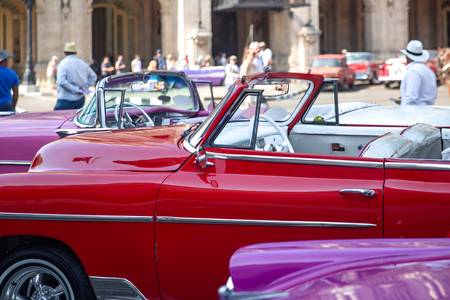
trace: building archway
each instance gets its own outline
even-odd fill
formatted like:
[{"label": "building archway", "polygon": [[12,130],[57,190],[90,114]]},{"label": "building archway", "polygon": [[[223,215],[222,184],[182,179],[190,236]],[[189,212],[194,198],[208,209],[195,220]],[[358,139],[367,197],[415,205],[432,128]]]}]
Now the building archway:
[{"label": "building archway", "polygon": [[449,33],[447,28],[442,25],[446,24],[447,15],[450,5],[450,1],[434,0],[423,1],[415,0],[409,0],[409,39],[418,39],[422,41],[426,49],[435,49],[444,46],[448,41],[448,37]]},{"label": "building archway", "polygon": [[[4,0],[0,2],[0,49],[5,49],[14,55],[14,63],[13,67],[17,72],[18,74],[22,74],[24,68],[26,57],[26,38],[27,34],[26,21],[27,23],[26,14],[26,7],[23,1],[19,0]],[[37,14],[33,10],[33,19],[36,20],[35,15]]]},{"label": "building archway", "polygon": [[161,8],[158,0],[143,1],[139,0],[94,0],[92,6],[93,10],[92,15],[92,56],[98,64],[104,56],[109,56],[114,59],[120,54],[124,55],[125,59],[128,63],[132,60],[135,54],[139,54],[143,59],[151,57],[156,50],[161,47]]},{"label": "building archway", "polygon": [[319,5],[320,31],[321,29],[320,53],[337,53],[344,49],[351,51],[365,51],[364,41],[365,39],[364,30],[364,5],[363,0],[343,0],[339,1],[331,0],[320,0]]}]

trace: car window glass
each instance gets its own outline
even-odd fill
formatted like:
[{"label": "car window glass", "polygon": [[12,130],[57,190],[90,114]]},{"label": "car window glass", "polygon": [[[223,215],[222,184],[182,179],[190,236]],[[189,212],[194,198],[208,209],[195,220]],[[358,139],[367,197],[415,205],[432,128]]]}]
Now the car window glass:
[{"label": "car window glass", "polygon": [[[105,108],[105,114],[106,124],[108,128],[112,128],[117,127],[119,118],[120,111],[119,110],[121,101],[122,93],[120,90],[107,90],[104,92]],[[121,114],[124,115],[124,113]]]},{"label": "car window glass", "polygon": [[81,125],[87,126],[91,126],[95,124],[97,115],[97,102],[95,94],[91,99],[89,103],[78,115],[76,121]]},{"label": "car window glass", "polygon": [[231,117],[215,139],[213,143],[214,146],[220,146],[237,148],[250,149],[251,147],[251,142],[252,138],[256,112],[258,95],[256,94],[246,94],[242,101]]},{"label": "car window glass", "polygon": [[189,143],[195,148],[203,137],[213,120],[214,120],[227,102],[237,87],[233,86],[231,87],[230,87],[227,93],[217,105],[213,111],[194,132],[190,137],[189,139]]},{"label": "car window glass", "polygon": [[343,61],[339,59],[331,58],[316,58],[318,59],[314,59],[312,63],[312,67],[338,67],[343,65]]},{"label": "car window glass", "polygon": [[317,97],[309,108],[304,118],[303,119],[303,123],[326,124],[336,124],[336,118],[335,114],[336,112],[335,105],[334,82],[325,82],[322,86],[321,90]]},{"label": "car window glass", "polygon": [[305,95],[312,85],[311,81],[295,79],[272,79],[270,80],[256,81],[251,88],[263,91],[262,96],[261,114],[265,114],[275,121],[278,122],[284,122],[289,120],[299,106]]}]

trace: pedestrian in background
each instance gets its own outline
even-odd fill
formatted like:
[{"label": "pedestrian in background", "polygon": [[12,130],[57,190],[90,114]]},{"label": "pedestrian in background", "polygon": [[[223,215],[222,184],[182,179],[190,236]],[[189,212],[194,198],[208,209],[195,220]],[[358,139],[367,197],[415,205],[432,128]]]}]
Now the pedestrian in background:
[{"label": "pedestrian in background", "polygon": [[16,106],[18,101],[19,93],[19,79],[16,73],[12,69],[8,68],[8,59],[13,56],[4,50],[0,50],[0,111],[15,111]]},{"label": "pedestrian in background", "polygon": [[116,74],[121,74],[125,73],[126,67],[126,66],[123,55],[119,55],[115,64],[115,68]]},{"label": "pedestrian in background", "polygon": [[264,41],[263,41],[259,43],[259,46],[261,50],[260,54],[264,68],[265,68],[269,67],[271,70],[272,66],[272,51],[267,45]]},{"label": "pedestrian in background", "polygon": [[131,71],[134,72],[141,72],[142,70],[142,62],[139,55],[137,53],[131,63]]},{"label": "pedestrian in background", "polygon": [[111,62],[109,57],[107,56],[105,56],[101,65],[101,71],[102,77],[104,77],[109,76],[114,74],[115,70],[115,69]]},{"label": "pedestrian in background", "polygon": [[175,71],[176,69],[177,60],[175,58],[172,54],[168,54],[166,58],[166,62],[167,70],[171,71]]},{"label": "pedestrian in background", "polygon": [[55,88],[56,81],[57,77],[58,57],[56,56],[52,56],[52,57],[48,63],[46,73],[47,78],[47,82],[50,87]]},{"label": "pedestrian in background", "polygon": [[426,64],[429,58],[429,54],[428,51],[424,50],[422,42],[415,40],[411,40],[408,44],[406,48],[400,51],[407,57],[407,69],[400,86],[401,100],[401,105],[432,105],[435,103],[437,96],[437,90],[436,77],[434,73]]},{"label": "pedestrian in background", "polygon": [[231,55],[229,59],[229,63],[225,66],[225,75],[224,84],[227,89],[236,81],[239,77],[240,70],[238,65],[237,64],[237,58],[235,55]]},{"label": "pedestrian in background", "polygon": [[250,65],[250,74],[256,73],[260,73],[264,71],[264,67],[263,62],[261,55],[261,50],[259,42],[252,42],[249,46],[249,50],[254,53],[252,53],[253,57],[252,61]]},{"label": "pedestrian in background", "polygon": [[148,72],[149,71],[153,71],[158,70],[158,64],[156,59],[154,58],[152,59],[151,59],[147,67]]},{"label": "pedestrian in background", "polygon": [[97,77],[95,73],[86,62],[77,57],[76,52],[77,54],[76,43],[70,42],[65,44],[64,51],[65,57],[59,64],[57,75],[57,102],[54,109],[56,110],[75,109],[83,108],[85,101],[85,97],[89,92],[89,87],[93,86],[96,83]]},{"label": "pedestrian in background", "polygon": [[162,56],[162,51],[159,49],[157,49],[156,52],[155,59],[157,63],[157,69],[160,70],[166,70],[167,68],[166,61],[163,55]]}]

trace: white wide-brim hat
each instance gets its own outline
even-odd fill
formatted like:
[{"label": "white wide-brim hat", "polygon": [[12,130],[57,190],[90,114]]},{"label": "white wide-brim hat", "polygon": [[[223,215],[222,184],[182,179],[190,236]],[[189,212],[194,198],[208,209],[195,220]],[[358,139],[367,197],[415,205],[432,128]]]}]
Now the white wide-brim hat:
[{"label": "white wide-brim hat", "polygon": [[421,63],[427,62],[430,56],[428,51],[423,49],[423,43],[418,40],[412,40],[408,43],[407,48],[399,51],[404,54],[406,56],[413,61],[418,62],[423,62]]}]

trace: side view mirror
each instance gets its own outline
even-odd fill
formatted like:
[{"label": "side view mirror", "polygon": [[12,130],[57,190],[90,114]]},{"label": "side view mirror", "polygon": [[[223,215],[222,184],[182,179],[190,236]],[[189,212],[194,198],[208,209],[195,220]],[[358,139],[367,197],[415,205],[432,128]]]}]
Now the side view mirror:
[{"label": "side view mirror", "polygon": [[208,159],[206,151],[204,147],[202,146],[198,146],[196,149],[196,159],[195,161],[198,166],[203,169],[206,169],[207,167],[214,166],[214,164],[213,163],[208,161]]}]

